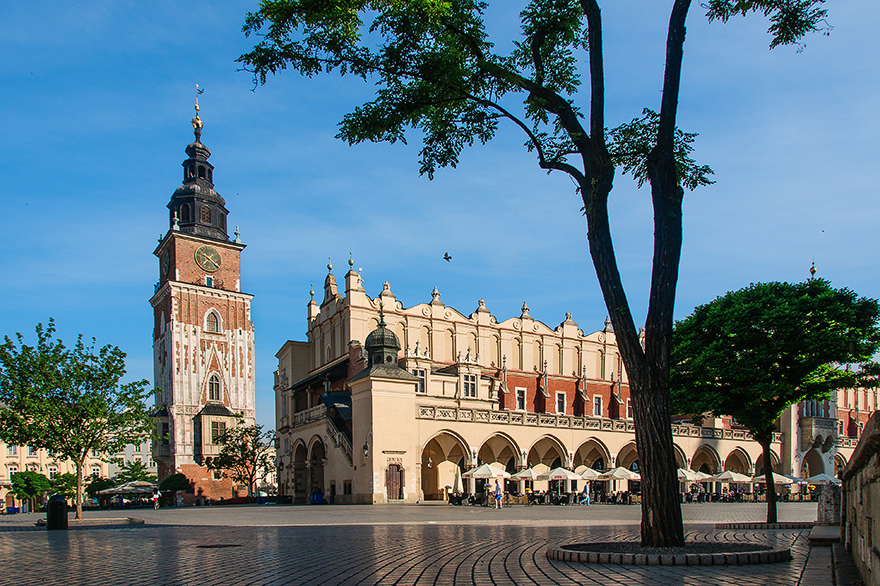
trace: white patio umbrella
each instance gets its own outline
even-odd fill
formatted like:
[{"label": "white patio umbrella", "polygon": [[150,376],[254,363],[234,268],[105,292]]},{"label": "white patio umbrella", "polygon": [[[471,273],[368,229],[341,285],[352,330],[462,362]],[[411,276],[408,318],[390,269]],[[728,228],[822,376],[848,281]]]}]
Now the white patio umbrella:
[{"label": "white patio umbrella", "polygon": [[582,476],[576,473],[561,467],[559,467],[541,474],[537,476],[537,480],[583,480]]},{"label": "white patio umbrella", "polygon": [[744,474],[738,473],[731,471],[725,471],[711,478],[711,480],[716,482],[737,483],[752,483],[752,478]]},{"label": "white patio umbrella", "polygon": [[132,481],[121,485],[100,491],[97,493],[102,496],[115,495],[147,494],[151,494],[158,487],[158,483],[147,481]]},{"label": "white patio umbrella", "polygon": [[613,469],[603,473],[598,476],[597,480],[627,480],[640,481],[640,475],[625,468],[621,467],[617,467]]},{"label": "white patio umbrella", "polygon": [[699,480],[698,473],[690,469],[678,468],[677,473],[678,480],[682,482],[694,482]]},{"label": "white patio umbrella", "polygon": [[[796,483],[800,484],[805,482],[804,480],[796,477],[779,473],[771,472],[774,484],[783,485],[795,484]],[[757,483],[765,483],[766,479],[764,474],[760,474],[752,477],[751,481]]]},{"label": "white patio umbrella", "polygon": [[817,485],[834,484],[841,484],[841,480],[840,480],[825,473],[820,473],[804,480],[809,484]]},{"label": "white patio umbrella", "polygon": [[696,471],[695,473],[696,479],[697,482],[701,482],[708,481],[712,479],[712,475],[700,471]]},{"label": "white patio umbrella", "polygon": [[491,464],[485,464],[474,469],[468,471],[462,474],[462,478],[491,479],[510,478],[510,474],[505,471],[490,465]]},{"label": "white patio umbrella", "polygon": [[455,472],[453,481],[452,490],[453,494],[462,493],[464,492],[461,469],[456,465]]},{"label": "white patio umbrella", "polygon": [[527,468],[523,470],[512,475],[511,474],[511,479],[532,481],[536,480],[541,473],[531,468]]},{"label": "white patio umbrella", "polygon": [[588,481],[597,480],[601,473],[591,468],[587,467],[586,469],[580,472],[581,478]]}]

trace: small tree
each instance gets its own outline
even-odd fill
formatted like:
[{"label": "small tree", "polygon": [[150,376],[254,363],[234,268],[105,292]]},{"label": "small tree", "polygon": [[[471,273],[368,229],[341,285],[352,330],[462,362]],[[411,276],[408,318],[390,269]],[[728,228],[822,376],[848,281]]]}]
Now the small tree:
[{"label": "small tree", "polygon": [[84,492],[92,499],[98,499],[102,506],[105,505],[109,497],[103,497],[97,492],[114,487],[116,484],[113,480],[101,478],[93,478],[89,484],[85,487]]},{"label": "small tree", "polygon": [[11,493],[21,500],[29,504],[33,508],[35,501],[42,493],[51,489],[51,485],[49,479],[43,474],[33,471],[24,471],[13,474],[11,478],[12,488]]},{"label": "small tree", "polygon": [[176,473],[168,476],[160,483],[159,487],[160,493],[172,493],[171,499],[172,503],[176,501],[176,491],[187,490],[192,486],[191,482],[183,473]]},{"label": "small tree", "polygon": [[[880,306],[876,300],[861,298],[848,289],[834,289],[824,279],[813,279],[797,284],[775,282],[758,284],[729,293],[695,309],[692,315],[677,323],[674,331],[671,371],[672,413],[691,414],[698,422],[704,413],[732,416],[752,433],[763,449],[763,465],[767,481],[768,522],[776,523],[777,515],[770,449],[777,421],[785,409],[799,401],[825,399],[834,390],[866,384],[865,376],[874,370],[871,357],[880,349]],[[855,370],[840,365],[861,363]]]},{"label": "small tree", "polygon": [[76,489],[77,479],[75,474],[69,473],[63,473],[61,474],[57,474],[54,478],[50,479],[51,489],[53,491],[66,499],[70,499],[76,497]]},{"label": "small tree", "polygon": [[120,470],[115,477],[115,481],[119,484],[135,481],[157,481],[157,476],[149,472],[145,463],[138,461],[133,461],[127,464],[123,462],[120,463]]},{"label": "small tree", "polygon": [[96,351],[94,338],[87,346],[80,335],[73,349],[66,348],[61,341],[51,339],[56,327],[51,319],[45,328],[39,323],[36,328],[37,346],[24,345],[22,334],[16,334],[17,344],[8,337],[0,347],[0,403],[6,406],[0,410],[0,439],[11,444],[25,444],[53,450],[63,457],[74,462],[76,469],[76,519],[82,519],[83,472],[88,454],[119,453],[127,444],[141,442],[151,437],[152,423],[145,399],[151,394],[146,379],[125,384],[119,383],[125,372],[125,354],[117,347],[107,345]]},{"label": "small tree", "polygon": [[264,478],[268,471],[274,465],[271,450],[274,438],[274,431],[263,432],[263,426],[257,424],[245,425],[240,419],[238,425],[226,431],[216,441],[222,446],[219,455],[206,462],[209,469],[218,471],[225,477],[231,478],[236,482],[243,483],[248,486],[248,496],[253,496],[257,480]]}]

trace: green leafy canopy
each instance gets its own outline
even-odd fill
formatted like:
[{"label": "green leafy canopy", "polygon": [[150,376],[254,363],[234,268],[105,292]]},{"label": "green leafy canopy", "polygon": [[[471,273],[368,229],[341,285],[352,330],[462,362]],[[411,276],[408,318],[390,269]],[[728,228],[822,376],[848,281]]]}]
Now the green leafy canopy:
[{"label": "green leafy canopy", "polygon": [[[438,167],[456,166],[462,148],[493,139],[500,120],[506,119],[524,130],[527,150],[536,152],[542,169],[569,171],[568,164],[584,147],[587,134],[576,121],[583,116],[573,101],[581,84],[579,65],[587,50],[587,28],[581,3],[570,0],[533,0],[521,13],[522,39],[513,41],[510,54],[497,54],[486,33],[483,18],[487,3],[469,0],[404,2],[288,1],[263,1],[259,11],[249,14],[243,31],[263,36],[262,41],[238,60],[254,73],[256,82],[265,83],[268,76],[290,67],[307,76],[335,71],[359,76],[378,85],[375,99],[358,107],[342,120],[338,136],[351,144],[367,141],[406,142],[406,129],[420,130],[425,138],[420,155],[420,172],[431,178]],[[646,109],[643,117],[605,132],[612,158],[642,185],[647,179],[646,158],[656,142],[658,114]],[[711,183],[712,168],[697,164],[689,155],[696,134],[677,132],[676,151],[681,181],[690,189]]]},{"label": "green leafy canopy", "polygon": [[672,404],[674,413],[730,415],[758,436],[772,433],[777,419],[788,406],[803,400],[825,399],[836,389],[873,385],[873,357],[880,347],[880,306],[876,300],[859,297],[849,289],[833,289],[827,280],[812,279],[803,283],[792,284],[776,282],[757,284],[729,293],[695,309],[692,315],[677,323],[674,329],[671,372]]}]

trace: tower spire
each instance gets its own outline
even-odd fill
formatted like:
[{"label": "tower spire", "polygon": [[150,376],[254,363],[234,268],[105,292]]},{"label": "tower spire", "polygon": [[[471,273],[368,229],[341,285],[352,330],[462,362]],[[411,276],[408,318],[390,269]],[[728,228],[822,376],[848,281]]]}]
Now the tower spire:
[{"label": "tower spire", "polygon": [[200,89],[198,84],[196,84],[196,93],[194,109],[195,109],[195,116],[192,120],[192,124],[196,143],[200,143],[200,139],[203,126],[203,122],[199,115],[200,108],[198,98],[204,91],[204,89]]},{"label": "tower spire", "polygon": [[[196,84],[195,115],[191,121],[195,137],[194,141],[186,146],[185,150],[187,157],[183,162],[183,182],[175,191],[167,205],[169,212],[169,221],[173,230],[213,239],[228,243],[227,222],[228,211],[225,206],[225,199],[214,189],[213,174],[214,167],[208,160],[211,155],[210,150],[200,141],[203,125],[200,113],[199,96],[205,91]],[[177,219],[177,229],[174,222],[175,214]]]}]

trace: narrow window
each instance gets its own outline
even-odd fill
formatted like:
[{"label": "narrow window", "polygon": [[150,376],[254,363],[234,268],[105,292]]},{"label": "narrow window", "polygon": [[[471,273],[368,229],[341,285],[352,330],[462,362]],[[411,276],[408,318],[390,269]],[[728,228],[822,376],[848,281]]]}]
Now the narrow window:
[{"label": "narrow window", "polygon": [[207,206],[202,206],[201,211],[201,222],[207,224],[211,224],[211,209]]},{"label": "narrow window", "polygon": [[633,414],[632,403],[631,399],[627,399],[626,404],[626,415],[627,419],[631,419],[633,418]]},{"label": "narrow window", "polygon": [[48,478],[50,479],[54,479],[58,472],[58,468],[54,466],[50,466],[48,469]]},{"label": "narrow window", "polygon": [[8,456],[17,456],[18,454],[18,446],[14,445],[8,445],[7,450]]},{"label": "narrow window", "polygon": [[565,414],[566,408],[566,393],[557,392],[556,395],[556,410],[557,414]]},{"label": "narrow window", "polygon": [[522,388],[517,388],[516,390],[517,410],[524,411],[526,408],[526,389]]},{"label": "narrow window", "polygon": [[208,313],[206,321],[206,328],[208,332],[215,333],[220,333],[219,322],[216,312],[215,314],[213,311]]},{"label": "narrow window", "polygon": [[220,380],[218,375],[212,374],[209,379],[208,384],[208,397],[209,401],[220,401]]},{"label": "narrow window", "polygon": [[475,398],[477,395],[477,390],[476,375],[464,375],[464,391],[463,396],[468,397]]},{"label": "narrow window", "polygon": [[206,169],[204,166],[200,165],[198,167],[198,177],[204,179],[206,176]]},{"label": "narrow window", "polygon": [[593,405],[594,403],[594,408],[593,415],[600,418],[603,414],[602,405],[602,400],[601,396],[594,396]]},{"label": "narrow window", "polygon": [[180,209],[180,216],[179,220],[182,222],[190,222],[190,210],[188,204],[183,204]]},{"label": "narrow window", "polygon": [[426,371],[423,369],[414,369],[410,372],[415,376],[419,378],[418,385],[416,391],[418,393],[426,394]]},{"label": "narrow window", "polygon": [[28,456],[36,456],[38,455],[37,450],[37,448],[33,446],[29,446],[28,449]]}]

